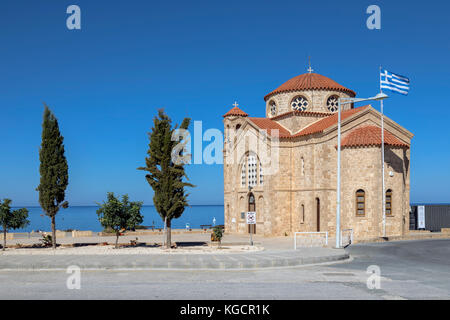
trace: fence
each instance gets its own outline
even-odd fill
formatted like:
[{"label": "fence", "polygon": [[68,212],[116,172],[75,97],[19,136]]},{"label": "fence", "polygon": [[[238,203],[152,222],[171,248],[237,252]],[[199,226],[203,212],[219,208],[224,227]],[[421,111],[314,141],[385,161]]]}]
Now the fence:
[{"label": "fence", "polygon": [[[296,250],[298,246],[308,247],[323,246],[327,246],[328,244],[328,232],[295,232],[294,235],[294,250]],[[302,241],[299,243],[304,245],[297,245],[297,237],[300,236],[302,240]]]}]

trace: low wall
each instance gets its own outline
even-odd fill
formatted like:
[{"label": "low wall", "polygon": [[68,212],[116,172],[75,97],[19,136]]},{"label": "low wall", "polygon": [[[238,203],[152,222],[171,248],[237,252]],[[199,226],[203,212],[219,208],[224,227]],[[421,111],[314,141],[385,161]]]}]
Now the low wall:
[{"label": "low wall", "polygon": [[76,230],[72,231],[72,237],[91,237],[93,236],[93,232],[91,231],[79,231]]},{"label": "low wall", "polygon": [[380,237],[368,239],[355,239],[353,243],[364,243],[379,242],[392,241],[409,240],[413,240],[436,239],[450,239],[450,232],[447,233],[443,232],[439,232],[419,233],[411,232],[406,235],[402,236],[389,236],[385,238]]},{"label": "low wall", "polygon": [[[27,233],[17,233],[11,232],[13,233],[6,233],[6,240],[20,239],[29,238],[29,234]],[[3,240],[3,234],[1,234],[0,239]]]},{"label": "low wall", "polygon": [[[154,230],[148,230],[130,231],[122,232],[121,235],[126,236],[136,236],[157,235],[163,235],[165,230],[161,229],[156,229]],[[188,230],[184,229],[172,229],[171,232],[172,236],[174,234],[210,234],[212,231],[212,229],[192,229]],[[109,233],[101,232],[100,231],[99,236],[115,236],[115,233]]]}]

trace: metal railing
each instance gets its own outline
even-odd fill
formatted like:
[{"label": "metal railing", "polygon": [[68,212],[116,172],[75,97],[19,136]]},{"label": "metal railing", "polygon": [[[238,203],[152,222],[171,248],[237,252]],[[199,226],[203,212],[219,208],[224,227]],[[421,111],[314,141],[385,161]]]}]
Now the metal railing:
[{"label": "metal railing", "polygon": [[[349,245],[353,243],[353,237],[354,233],[353,229],[349,228],[351,229],[342,229],[341,232],[341,238],[340,236],[341,243],[341,247],[343,247]],[[344,239],[347,239],[346,243],[345,245]],[[346,238],[344,238],[344,233],[346,234]]]}]

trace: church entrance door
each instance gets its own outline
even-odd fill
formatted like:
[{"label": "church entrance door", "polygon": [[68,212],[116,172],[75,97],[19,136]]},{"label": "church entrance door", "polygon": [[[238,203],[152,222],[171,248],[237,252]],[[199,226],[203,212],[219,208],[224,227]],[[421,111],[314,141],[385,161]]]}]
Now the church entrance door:
[{"label": "church entrance door", "polygon": [[[250,193],[248,197],[248,211],[251,212],[256,212],[256,209],[255,198],[253,194],[254,193]],[[249,223],[248,228],[248,233],[256,234],[256,224],[250,225]]]}]

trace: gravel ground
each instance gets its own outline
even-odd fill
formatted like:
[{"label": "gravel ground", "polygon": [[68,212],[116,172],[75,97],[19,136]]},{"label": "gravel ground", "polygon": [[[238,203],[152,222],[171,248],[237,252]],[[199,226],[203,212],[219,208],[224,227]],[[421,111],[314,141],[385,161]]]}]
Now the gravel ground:
[{"label": "gravel ground", "polygon": [[219,248],[216,246],[205,246],[183,247],[179,247],[175,249],[167,249],[159,247],[127,247],[115,249],[113,245],[101,246],[91,245],[93,246],[69,247],[59,247],[54,250],[51,248],[34,248],[6,249],[6,251],[0,251],[0,255],[8,256],[9,255],[118,255],[153,254],[219,254],[251,252],[256,252],[261,251],[265,248],[258,246],[223,246]]}]

